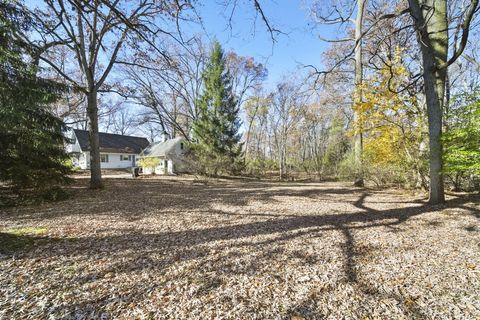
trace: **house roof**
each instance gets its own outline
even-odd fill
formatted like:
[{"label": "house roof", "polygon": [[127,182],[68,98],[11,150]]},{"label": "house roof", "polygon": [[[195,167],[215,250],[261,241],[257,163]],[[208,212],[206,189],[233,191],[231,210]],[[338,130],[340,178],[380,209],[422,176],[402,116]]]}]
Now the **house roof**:
[{"label": "house roof", "polygon": [[[100,147],[100,151],[107,152],[132,153],[138,154],[145,148],[150,144],[146,138],[106,133],[99,133]],[[73,130],[83,152],[84,151],[90,151],[89,139],[89,135],[88,131],[75,129]]]},{"label": "house roof", "polygon": [[167,155],[175,152],[175,147],[179,142],[183,140],[184,139],[180,137],[172,139],[169,139],[163,142],[155,142],[151,144],[145,149],[144,149],[140,155],[140,156],[155,157],[166,157]]}]

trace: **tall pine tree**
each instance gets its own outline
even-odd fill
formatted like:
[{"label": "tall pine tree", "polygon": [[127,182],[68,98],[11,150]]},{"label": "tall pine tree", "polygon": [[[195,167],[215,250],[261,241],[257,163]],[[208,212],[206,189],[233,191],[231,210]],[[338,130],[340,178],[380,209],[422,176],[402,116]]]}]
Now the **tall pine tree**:
[{"label": "tall pine tree", "polygon": [[226,67],[225,59],[223,51],[219,42],[214,41],[209,61],[203,74],[203,93],[197,102],[197,107],[198,113],[197,118],[193,124],[193,140],[196,142],[191,146],[194,156],[199,168],[202,173],[216,175],[220,173],[236,174],[241,170],[243,162],[242,144],[240,143],[241,135],[239,131],[241,124],[239,117],[239,107],[232,89],[231,77]]},{"label": "tall pine tree", "polygon": [[37,67],[32,62],[32,55],[33,49],[16,36],[20,29],[27,30],[32,27],[32,22],[27,12],[23,11],[16,1],[0,0],[0,151],[0,180],[9,183],[17,193],[26,189],[32,188],[38,191],[44,191],[68,180],[66,176],[70,169],[65,164],[69,158],[64,149],[64,123],[49,112],[48,104],[56,100],[61,89],[57,84],[37,77]]}]

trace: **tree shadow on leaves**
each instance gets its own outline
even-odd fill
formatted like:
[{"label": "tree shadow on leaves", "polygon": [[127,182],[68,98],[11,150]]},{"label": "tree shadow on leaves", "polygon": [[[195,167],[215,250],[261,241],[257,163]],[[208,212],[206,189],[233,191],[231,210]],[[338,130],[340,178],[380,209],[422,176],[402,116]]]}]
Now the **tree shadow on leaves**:
[{"label": "tree shadow on leaves", "polygon": [[[433,206],[412,200],[412,205],[379,210],[369,207],[365,199],[376,194],[358,188],[340,187],[324,187],[319,189],[319,184],[303,185],[301,190],[292,189],[289,185],[279,187],[275,184],[259,183],[205,186],[179,184],[175,182],[155,182],[141,183],[137,181],[123,183],[114,181],[119,202],[114,205],[119,208],[114,214],[135,220],[155,209],[158,214],[168,214],[194,209],[203,208],[212,215],[231,217],[256,217],[264,220],[176,231],[146,232],[139,229],[126,229],[113,234],[82,237],[63,245],[61,250],[34,251],[29,256],[56,256],[61,255],[90,257],[97,255],[102,248],[108,248],[107,255],[123,257],[99,271],[83,273],[77,277],[75,282],[81,284],[103,277],[109,273],[124,274],[150,269],[160,272],[173,265],[192,260],[198,261],[196,272],[214,274],[218,277],[223,274],[254,274],[263,267],[262,263],[280,252],[265,250],[250,260],[244,260],[241,267],[230,265],[232,259],[242,259],[236,248],[248,246],[258,250],[307,236],[319,236],[328,231],[337,231],[344,238],[340,249],[344,258],[343,269],[345,281],[367,292],[376,295],[372,286],[362,280],[358,273],[358,261],[364,253],[364,248],[358,246],[355,239],[355,231],[379,227],[397,228],[408,220],[419,215],[448,208],[459,208],[467,210],[476,217],[480,218],[479,210],[467,204],[479,202],[479,196],[468,196],[451,199],[441,206]],[[303,215],[299,214],[271,213],[228,212],[212,208],[212,203],[241,207],[255,201],[271,204],[278,202],[278,197],[306,198],[314,200],[338,200],[338,194],[347,197],[355,210],[345,212]],[[86,193],[78,197],[77,207],[92,206],[94,210],[112,202],[108,190],[101,194]],[[292,315],[297,313],[309,315],[314,308],[311,301],[291,310]],[[73,311],[99,304],[95,301],[67,306],[63,309]],[[212,291],[221,284],[217,279],[210,279],[201,288]],[[62,209],[54,209],[35,219],[52,218],[62,214]],[[142,188],[136,192],[145,192],[141,203],[135,203],[135,187]],[[136,295],[128,295],[128,302],[138,301],[142,296],[140,286]],[[316,263],[314,256],[304,255],[305,263]],[[107,209],[99,214],[112,215],[112,211]],[[215,254],[206,246],[215,244]],[[207,261],[201,259],[208,256],[212,257]],[[70,214],[82,215],[81,211]],[[296,254],[296,258],[301,258],[301,254]],[[139,208],[144,211],[138,215]]]}]

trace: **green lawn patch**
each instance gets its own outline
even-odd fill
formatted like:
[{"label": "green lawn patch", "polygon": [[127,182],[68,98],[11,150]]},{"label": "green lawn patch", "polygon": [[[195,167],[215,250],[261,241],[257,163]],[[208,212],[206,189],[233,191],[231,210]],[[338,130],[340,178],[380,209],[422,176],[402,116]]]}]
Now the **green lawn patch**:
[{"label": "green lawn patch", "polygon": [[39,241],[44,242],[48,238],[41,236],[49,231],[45,228],[13,228],[15,229],[10,229],[0,232],[0,254],[13,254],[21,251],[25,251],[31,248]]}]

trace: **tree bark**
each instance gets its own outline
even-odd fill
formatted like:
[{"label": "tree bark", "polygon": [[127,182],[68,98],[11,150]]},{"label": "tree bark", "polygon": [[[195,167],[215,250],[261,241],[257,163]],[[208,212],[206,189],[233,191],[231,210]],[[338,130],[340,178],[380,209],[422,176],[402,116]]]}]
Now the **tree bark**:
[{"label": "tree bark", "polygon": [[101,173],[100,156],[99,132],[98,121],[97,91],[95,89],[91,89],[87,95],[87,110],[89,121],[89,132],[90,154],[90,167],[91,171],[90,188],[94,189],[98,189],[103,188]]},{"label": "tree bark", "polygon": [[[443,150],[441,141],[442,131],[442,113],[444,96],[445,78],[438,74],[439,72],[429,70],[425,70],[424,74],[425,90],[427,109],[429,133],[429,151],[430,173],[429,202],[435,204],[445,202],[442,170],[443,164],[442,158]],[[422,52],[425,66],[431,68],[432,61],[434,58],[429,55]]]},{"label": "tree bark", "polygon": [[[361,87],[363,79],[362,50],[362,30],[364,10],[367,0],[358,0],[357,4],[357,15],[355,23],[355,88],[356,92],[355,96],[354,103],[357,104],[362,102],[362,91]],[[363,149],[363,134],[359,125],[359,115],[357,110],[354,114],[354,120],[356,127],[356,133],[354,137],[355,177],[354,185],[360,187],[364,186],[363,163],[362,159]]]},{"label": "tree bark", "polygon": [[244,159],[244,163],[246,166],[247,160],[248,150],[249,146],[250,138],[252,127],[256,117],[257,112],[259,107],[259,103],[258,102],[255,108],[251,119],[250,120],[248,128],[246,134],[246,138],[244,146],[245,146]]},{"label": "tree bark", "polygon": [[429,134],[429,161],[430,167],[429,174],[430,178],[429,195],[429,202],[433,204],[439,204],[445,201],[443,177],[442,173],[443,161],[442,159],[443,151],[441,139],[442,135],[442,120],[445,97],[446,76],[447,68],[439,68],[447,63],[448,47],[448,35],[447,0],[428,0],[421,2],[418,0],[409,0],[411,13],[416,25],[418,41],[421,49],[423,62],[423,72],[427,110]]},{"label": "tree bark", "polygon": [[282,140],[279,152],[279,174],[280,180],[283,180],[285,177],[285,169],[284,154],[284,149],[283,140]]}]

